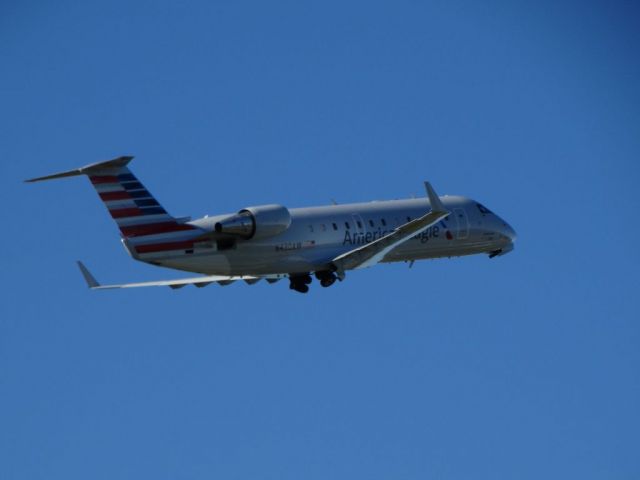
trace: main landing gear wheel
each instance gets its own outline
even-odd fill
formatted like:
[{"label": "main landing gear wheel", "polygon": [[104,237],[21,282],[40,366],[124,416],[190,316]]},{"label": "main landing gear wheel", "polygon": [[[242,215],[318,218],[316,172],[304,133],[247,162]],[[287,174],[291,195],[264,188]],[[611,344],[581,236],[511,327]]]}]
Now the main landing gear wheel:
[{"label": "main landing gear wheel", "polygon": [[290,289],[294,290],[301,293],[307,293],[309,290],[309,286],[305,284],[301,283],[291,283],[290,285]]}]

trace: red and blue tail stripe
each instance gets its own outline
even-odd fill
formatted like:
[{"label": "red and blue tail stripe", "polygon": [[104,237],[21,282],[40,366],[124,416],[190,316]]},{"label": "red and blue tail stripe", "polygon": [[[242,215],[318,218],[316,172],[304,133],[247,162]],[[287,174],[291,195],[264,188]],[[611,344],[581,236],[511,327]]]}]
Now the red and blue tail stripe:
[{"label": "red and blue tail stripe", "polygon": [[[89,175],[89,179],[96,189],[100,197],[107,207],[112,217],[121,228],[122,235],[126,237],[138,235],[138,230],[127,227],[134,225],[145,226],[140,232],[157,233],[152,225],[162,222],[164,231],[168,231],[169,225],[180,226],[176,222],[133,174],[129,172],[116,175]],[[179,230],[185,229],[184,224]]]},{"label": "red and blue tail stripe", "polygon": [[107,208],[111,216],[117,224],[123,237],[127,240],[127,246],[138,254],[144,254],[193,249],[194,245],[194,237],[202,233],[197,227],[184,223],[179,222],[167,212],[142,183],[125,167],[120,167],[117,172],[110,174],[88,174],[90,181]]}]

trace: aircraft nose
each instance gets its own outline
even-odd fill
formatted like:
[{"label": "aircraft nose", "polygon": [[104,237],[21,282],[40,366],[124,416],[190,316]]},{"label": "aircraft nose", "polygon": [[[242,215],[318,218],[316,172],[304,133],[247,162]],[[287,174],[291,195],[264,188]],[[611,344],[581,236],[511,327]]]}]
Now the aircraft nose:
[{"label": "aircraft nose", "polygon": [[488,257],[492,258],[504,255],[514,250],[514,243],[517,236],[515,230],[505,221],[496,215],[494,217],[494,227],[493,232],[497,237],[495,241],[498,248],[490,253]]},{"label": "aircraft nose", "polygon": [[501,219],[502,226],[501,230],[501,234],[508,238],[509,238],[512,243],[516,241],[517,235],[515,231],[506,221],[502,220]]}]

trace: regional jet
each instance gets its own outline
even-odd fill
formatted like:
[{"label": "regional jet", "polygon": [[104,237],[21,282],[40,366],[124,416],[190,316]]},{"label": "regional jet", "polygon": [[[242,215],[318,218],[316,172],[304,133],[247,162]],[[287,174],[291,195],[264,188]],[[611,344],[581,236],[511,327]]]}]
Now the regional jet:
[{"label": "regional jet", "polygon": [[426,197],[409,199],[333,205],[290,209],[278,204],[250,206],[233,213],[209,216],[193,220],[171,216],[127,167],[133,157],[123,156],[112,160],[96,163],[72,170],[27,180],[31,182],[86,175],[118,226],[124,247],[133,259],[154,265],[201,274],[194,278],[108,285],[101,285],[82,263],[77,262],[86,283],[93,290],[153,286],[166,286],[176,289],[189,285],[203,287],[213,283],[225,285],[238,281],[253,284],[261,280],[273,283],[286,278],[292,290],[307,293],[314,275],[323,288],[345,279],[347,271],[389,262],[408,262],[412,265],[415,260],[485,254],[492,258],[512,251],[516,235],[508,223],[477,201],[460,196],[439,197],[429,183],[425,182]]}]

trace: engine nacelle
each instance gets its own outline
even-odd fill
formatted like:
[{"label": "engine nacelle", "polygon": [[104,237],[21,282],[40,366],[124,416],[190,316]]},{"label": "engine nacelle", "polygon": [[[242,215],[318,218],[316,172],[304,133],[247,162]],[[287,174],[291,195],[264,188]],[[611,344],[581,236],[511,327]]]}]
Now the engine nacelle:
[{"label": "engine nacelle", "polygon": [[226,234],[240,237],[246,239],[271,237],[281,233],[288,229],[291,223],[291,217],[287,208],[280,205],[274,204],[244,208],[236,214],[226,218],[215,224],[215,229],[216,233]]}]

